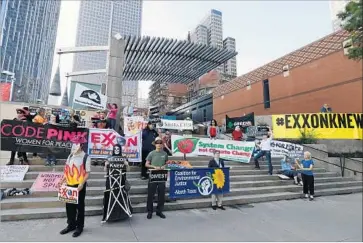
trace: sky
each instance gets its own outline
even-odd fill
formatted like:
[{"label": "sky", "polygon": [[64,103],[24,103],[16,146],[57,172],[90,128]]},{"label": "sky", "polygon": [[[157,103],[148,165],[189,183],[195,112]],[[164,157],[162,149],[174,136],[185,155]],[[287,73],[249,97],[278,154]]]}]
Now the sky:
[{"label": "sky", "polygon": [[[193,30],[196,26],[211,9],[216,9],[222,12],[223,18],[223,37],[230,37],[236,38],[237,64],[237,70],[238,76],[242,75],[302,47],[331,33],[332,29],[329,1],[156,1],[146,0],[143,5],[142,26],[142,35],[166,37],[180,39],[186,39],[188,31]],[[62,0],[56,44],[56,48],[75,46],[75,41],[79,7],[79,1]],[[73,55],[69,54],[61,56],[60,63],[62,89],[64,89],[66,81],[64,74],[72,71]],[[139,97],[147,98],[148,89],[151,83],[146,82],[139,86]],[[55,55],[53,66],[53,77],[58,63],[58,55]]]}]

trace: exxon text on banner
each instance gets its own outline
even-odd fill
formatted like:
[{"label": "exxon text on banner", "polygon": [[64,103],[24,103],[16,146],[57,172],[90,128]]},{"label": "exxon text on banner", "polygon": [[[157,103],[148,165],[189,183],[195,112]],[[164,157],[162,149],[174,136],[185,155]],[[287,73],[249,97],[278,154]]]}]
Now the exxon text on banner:
[{"label": "exxon text on banner", "polygon": [[172,135],[172,148],[173,156],[181,156],[184,154],[188,154],[188,157],[193,156],[208,156],[213,157],[214,150],[218,150],[220,153],[220,157],[226,160],[236,161],[245,163],[249,163],[253,151],[255,146],[255,142],[246,142],[227,140],[212,140],[208,138],[186,138],[182,136],[176,135]]},{"label": "exxon text on banner", "polygon": [[305,133],[317,139],[362,139],[363,135],[363,113],[305,113],[303,114],[296,114],[274,115],[272,117],[274,136],[276,138],[300,138]]},{"label": "exxon text on banner", "polygon": [[141,139],[141,133],[139,132],[134,135],[130,135],[123,137],[118,134],[118,133],[111,129],[95,129],[91,128],[89,131],[88,149],[88,153],[91,158],[106,158],[112,155],[113,148],[116,144],[120,144],[122,147],[122,154],[127,157],[130,162],[141,162],[141,148],[142,144]]}]

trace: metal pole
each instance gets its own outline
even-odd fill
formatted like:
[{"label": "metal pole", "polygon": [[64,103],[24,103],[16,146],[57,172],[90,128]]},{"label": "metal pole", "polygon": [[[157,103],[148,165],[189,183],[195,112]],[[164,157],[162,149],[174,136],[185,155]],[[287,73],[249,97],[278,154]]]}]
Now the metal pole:
[{"label": "metal pole", "polygon": [[10,94],[9,100],[11,103],[13,96],[13,92],[15,80],[15,77],[13,77],[11,81],[11,85]]}]

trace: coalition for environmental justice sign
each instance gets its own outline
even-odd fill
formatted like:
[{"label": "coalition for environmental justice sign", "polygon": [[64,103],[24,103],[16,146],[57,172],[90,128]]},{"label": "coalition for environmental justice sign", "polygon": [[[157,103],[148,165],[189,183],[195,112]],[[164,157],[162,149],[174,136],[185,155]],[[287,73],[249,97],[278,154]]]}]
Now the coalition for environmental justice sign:
[{"label": "coalition for environmental justice sign", "polygon": [[274,115],[272,117],[274,136],[276,138],[300,138],[304,132],[311,134],[314,138],[321,139],[362,139],[363,115],[362,113],[305,113],[301,114],[296,114]]}]

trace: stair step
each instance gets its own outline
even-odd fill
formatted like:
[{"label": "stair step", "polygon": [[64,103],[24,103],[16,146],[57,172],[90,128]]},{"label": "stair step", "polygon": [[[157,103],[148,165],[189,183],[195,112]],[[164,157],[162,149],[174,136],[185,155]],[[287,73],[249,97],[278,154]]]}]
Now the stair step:
[{"label": "stair step", "polygon": [[[33,208],[1,210],[1,221],[27,220],[32,219],[57,218],[66,217],[65,208],[63,205],[63,207],[47,208]],[[226,196],[224,199],[224,205],[236,205],[256,203],[269,201],[286,200],[297,199],[301,197],[301,192],[279,192],[277,193],[260,194],[237,196]],[[183,200],[167,203],[165,205],[165,211],[186,209],[205,208],[210,207],[210,198],[199,198],[197,199]],[[351,187],[316,190],[316,197],[323,196],[356,193],[362,192],[362,186],[355,186]],[[102,206],[86,206],[86,216],[101,215],[102,213]],[[134,206],[134,213],[144,213],[146,210],[146,203],[141,203]]]},{"label": "stair step", "polygon": [[[41,205],[43,208],[54,207],[60,207],[64,204],[59,201],[56,196],[52,197],[25,197],[19,198],[17,197],[7,198],[1,202],[1,209],[4,210],[20,208],[37,208]],[[291,184],[273,186],[257,187],[253,187],[253,185],[246,185],[246,187],[240,188],[233,188],[230,193],[226,194],[225,197],[229,197],[233,196],[244,195],[265,194],[281,192],[301,192],[302,188],[301,186],[297,186],[290,183]],[[351,187],[360,186],[362,182],[356,181],[342,181],[344,182],[322,183],[315,183],[315,190],[326,189],[347,187]],[[103,196],[104,195],[100,194],[96,196],[86,196],[86,205],[93,206],[102,205],[103,201]],[[130,195],[131,200],[134,206],[140,203],[146,203],[147,197],[147,193],[144,194]],[[191,200],[189,199],[181,199],[184,201]]]},{"label": "stair step", "polygon": [[[27,179],[22,181],[16,182],[1,182],[0,188],[30,188],[33,184],[35,180],[36,179]],[[241,177],[249,175],[267,175],[269,171],[265,170],[241,170],[239,175],[235,176],[231,176],[232,179],[238,179],[238,177]],[[105,179],[101,177],[101,178],[96,179],[90,178],[87,183],[91,186],[101,186],[105,185]],[[146,180],[142,181],[134,177],[133,178],[129,178],[131,184],[133,180],[136,184],[146,184],[147,182]],[[322,173],[326,170],[322,168],[318,168],[314,170],[317,172]],[[274,177],[278,177],[276,176],[271,176]]]}]

